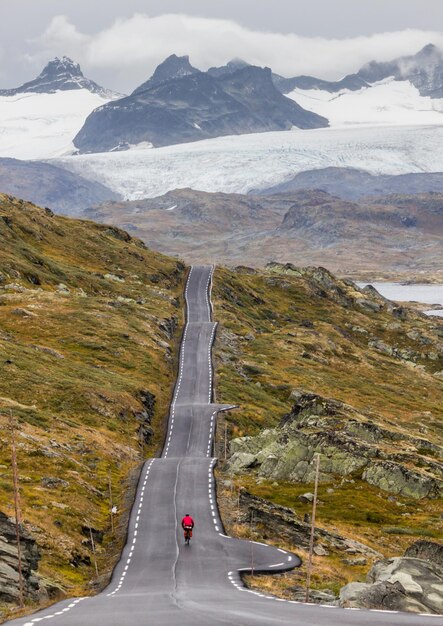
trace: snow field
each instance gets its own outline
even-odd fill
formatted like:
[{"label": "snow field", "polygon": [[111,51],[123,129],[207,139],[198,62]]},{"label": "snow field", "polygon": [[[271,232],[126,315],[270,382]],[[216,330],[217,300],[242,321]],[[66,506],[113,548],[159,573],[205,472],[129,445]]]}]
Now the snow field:
[{"label": "snow field", "polygon": [[286,95],[303,107],[328,118],[332,127],[343,127],[353,125],[436,125],[443,124],[443,100],[421,96],[418,90],[408,81],[395,81],[391,78],[358,91],[351,91],[345,90],[334,94],[319,90],[303,90],[297,89]]},{"label": "snow field", "polygon": [[0,157],[8,157],[20,159],[46,159],[73,153],[75,149],[72,140],[81,128],[87,116],[96,108],[109,101],[84,89],[80,90],[59,91],[51,94],[37,93],[29,93],[12,96],[0,96]]}]

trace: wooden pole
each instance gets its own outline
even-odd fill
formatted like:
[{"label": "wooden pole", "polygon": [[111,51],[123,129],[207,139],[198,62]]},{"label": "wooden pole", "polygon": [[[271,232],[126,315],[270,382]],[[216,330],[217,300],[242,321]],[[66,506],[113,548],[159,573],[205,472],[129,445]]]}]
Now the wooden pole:
[{"label": "wooden pole", "polygon": [[250,531],[251,537],[251,542],[250,540],[251,546],[251,574],[254,575],[254,544],[252,538],[253,521],[254,515],[253,511],[251,511]]},{"label": "wooden pole", "polygon": [[114,509],[113,505],[112,488],[111,476],[110,471],[108,475],[109,493],[110,513],[111,525],[111,529],[113,536],[114,534]]},{"label": "wooden pole", "polygon": [[309,602],[310,589],[314,543],[315,529],[315,521],[317,500],[318,488],[319,473],[320,463],[320,455],[316,453],[315,485],[314,488],[314,496],[312,512],[311,525],[311,530],[309,550],[308,564],[307,568],[306,589],[305,602]]},{"label": "wooden pole", "polygon": [[16,440],[16,424],[13,418],[12,411],[10,413],[9,424],[11,447],[12,467],[13,487],[14,501],[16,538],[17,543],[18,565],[19,587],[19,604],[20,608],[24,608],[24,585],[22,567],[22,556],[21,551],[20,528],[21,516],[20,505],[19,478],[17,461]]}]

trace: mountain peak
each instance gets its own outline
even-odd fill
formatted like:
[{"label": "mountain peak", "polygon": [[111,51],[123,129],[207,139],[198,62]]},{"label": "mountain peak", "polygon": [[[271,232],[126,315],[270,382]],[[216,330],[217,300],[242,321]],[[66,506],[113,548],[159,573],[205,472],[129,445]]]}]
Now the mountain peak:
[{"label": "mountain peak", "polygon": [[199,70],[193,67],[190,62],[188,55],[182,56],[177,56],[176,54],[172,54],[163,61],[156,69],[150,79],[141,85],[134,91],[132,95],[135,95],[150,88],[170,80],[182,78],[194,74],[199,73]]},{"label": "mountain peak", "polygon": [[75,62],[67,56],[60,57],[56,57],[48,62],[36,79],[28,82],[18,88],[0,91],[0,95],[7,96],[13,96],[22,93],[54,93],[58,91],[65,91],[85,89],[104,98],[109,99],[115,98],[117,94],[103,88],[93,81],[86,78],[83,73],[79,64]]},{"label": "mountain peak", "polygon": [[381,62],[372,61],[361,69],[357,74],[369,83],[374,83],[387,78],[391,76],[396,80],[402,81],[407,80],[417,88],[422,96],[429,96],[432,98],[439,98],[443,97],[443,51],[433,44],[428,44],[415,54],[398,58],[390,62]]},{"label": "mountain peak", "polygon": [[231,74],[239,70],[249,66],[250,64],[239,58],[234,58],[225,65],[218,67],[213,67],[209,68],[207,73],[212,76],[216,78]]},{"label": "mountain peak", "polygon": [[422,55],[423,56],[427,56],[437,54],[441,54],[441,50],[434,44],[430,43],[425,46],[418,52],[416,56]]},{"label": "mountain peak", "polygon": [[54,82],[68,81],[71,79],[83,79],[85,78],[81,70],[80,65],[68,57],[64,56],[62,58],[56,57],[48,62],[36,80]]}]

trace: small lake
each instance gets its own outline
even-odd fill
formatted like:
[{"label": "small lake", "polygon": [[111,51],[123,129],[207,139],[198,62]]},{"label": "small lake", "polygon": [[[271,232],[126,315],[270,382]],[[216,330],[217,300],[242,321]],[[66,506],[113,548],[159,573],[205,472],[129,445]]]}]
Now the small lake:
[{"label": "small lake", "polygon": [[427,311],[426,314],[443,317],[443,288],[443,284],[418,284],[404,285],[400,283],[388,282],[375,282],[371,283],[361,282],[357,282],[358,286],[363,287],[370,283],[383,296],[391,300],[403,302],[412,301],[428,304],[441,304],[442,310],[435,310]]}]

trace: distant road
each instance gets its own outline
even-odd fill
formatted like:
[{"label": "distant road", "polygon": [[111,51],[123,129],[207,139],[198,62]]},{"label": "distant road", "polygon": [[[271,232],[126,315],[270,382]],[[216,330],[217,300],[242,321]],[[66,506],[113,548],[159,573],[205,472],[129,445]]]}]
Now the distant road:
[{"label": "distant road", "polygon": [[[298,557],[283,550],[226,536],[218,514],[214,480],[212,451],[216,414],[230,407],[212,403],[212,372],[211,349],[216,326],[213,322],[210,295],[212,267],[192,267],[186,287],[187,319],[180,355],[180,368],[169,419],[169,427],[162,458],[147,461],[142,472],[129,524],[128,540],[109,586],[97,596],[64,601],[32,616],[8,624],[31,626],[41,622],[64,626],[186,626],[234,625],[251,626],[288,624],[300,626],[375,626],[418,626],[438,623],[435,618],[394,612],[360,611],[310,605],[278,599],[244,588],[238,571],[249,569],[253,560],[255,570],[273,572],[291,569],[300,564]],[[190,547],[184,545],[180,522],[185,513],[190,513],[197,522]]]}]

